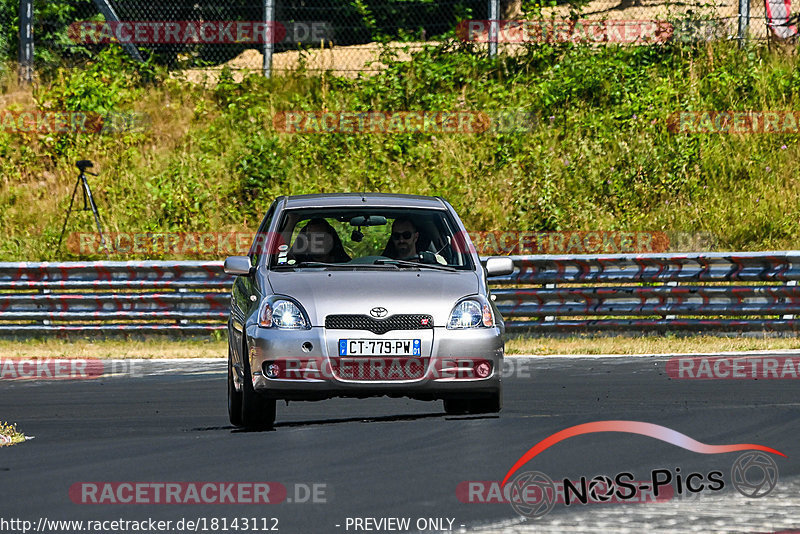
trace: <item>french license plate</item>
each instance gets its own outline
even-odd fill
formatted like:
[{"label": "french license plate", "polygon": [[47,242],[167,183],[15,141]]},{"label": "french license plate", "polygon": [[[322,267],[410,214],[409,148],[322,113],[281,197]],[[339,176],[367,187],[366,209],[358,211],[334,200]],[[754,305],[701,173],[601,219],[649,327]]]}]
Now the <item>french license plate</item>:
[{"label": "french license plate", "polygon": [[364,339],[339,339],[339,356],[380,356],[384,355],[395,356],[421,356],[421,339],[396,339],[386,340]]}]

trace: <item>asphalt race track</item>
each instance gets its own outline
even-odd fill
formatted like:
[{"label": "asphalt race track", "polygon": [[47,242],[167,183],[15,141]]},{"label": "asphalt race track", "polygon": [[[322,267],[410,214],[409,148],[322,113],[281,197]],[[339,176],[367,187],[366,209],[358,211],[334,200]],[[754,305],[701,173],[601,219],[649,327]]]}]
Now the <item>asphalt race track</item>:
[{"label": "asphalt race track", "polygon": [[[0,448],[0,531],[19,532],[1,520],[28,520],[37,528],[40,520],[129,520],[200,521],[197,531],[222,532],[221,522],[212,530],[211,519],[258,518],[258,524],[284,533],[433,531],[528,532],[596,531],[771,532],[800,527],[800,404],[797,380],[678,380],[667,377],[665,356],[594,358],[569,357],[517,358],[504,383],[504,408],[500,416],[445,416],[440,402],[429,403],[400,399],[336,400],[278,406],[278,421],[273,431],[247,432],[232,428],[227,422],[225,360],[142,363],[136,373],[73,381],[0,381],[0,420],[15,422],[32,440],[18,446]],[[631,472],[637,480],[650,480],[652,470],[664,469],[676,474],[723,472],[725,488],[678,495],[668,502],[641,504],[557,504],[546,517],[523,521],[508,503],[462,503],[455,494],[460,482],[499,480],[530,447],[554,433],[581,423],[618,419],[652,423],[673,429],[707,445],[760,444],[779,450],[787,457],[774,456],[780,475],[775,491],[761,498],[746,498],[731,487],[731,465],[741,453],[700,454],[651,437],[617,432],[594,433],[566,439],[538,455],[520,471],[539,471],[556,480]],[[288,490],[285,501],[269,504],[77,504],[68,492],[73,484],[88,482],[278,482]],[[408,517],[410,528],[401,531],[393,524],[377,520]]]}]

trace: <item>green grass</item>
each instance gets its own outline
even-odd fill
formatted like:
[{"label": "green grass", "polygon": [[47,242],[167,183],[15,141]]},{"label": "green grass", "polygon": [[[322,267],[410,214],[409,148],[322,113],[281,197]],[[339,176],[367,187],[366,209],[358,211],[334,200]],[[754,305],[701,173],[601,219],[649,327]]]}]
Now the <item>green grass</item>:
[{"label": "green grass", "polygon": [[[661,231],[714,234],[719,250],[795,249],[800,236],[800,149],[797,135],[674,135],[666,129],[669,115],[680,110],[800,110],[800,59],[761,47],[744,49],[725,42],[693,47],[602,47],[534,45],[517,56],[491,59],[468,45],[446,45],[419,53],[411,63],[394,62],[381,74],[354,79],[300,73],[266,80],[255,74],[236,84],[228,76],[212,88],[174,80],[157,68],[133,66],[113,48],[80,71],[64,69],[49,75],[31,94],[16,89],[10,73],[0,83],[6,109],[42,109],[104,112],[137,110],[153,118],[147,130],[110,135],[29,135],[0,133],[0,260],[70,260],[78,255],[54,251],[76,175],[74,159],[94,159],[99,176],[90,178],[107,232],[150,232],[253,231],[275,195],[343,191],[373,191],[442,195],[454,205],[470,230],[572,230]],[[539,127],[529,134],[288,135],[274,132],[272,115],[287,110],[393,111],[403,110],[490,111],[519,110],[539,116]],[[93,231],[90,213],[77,213],[67,231]]]}]

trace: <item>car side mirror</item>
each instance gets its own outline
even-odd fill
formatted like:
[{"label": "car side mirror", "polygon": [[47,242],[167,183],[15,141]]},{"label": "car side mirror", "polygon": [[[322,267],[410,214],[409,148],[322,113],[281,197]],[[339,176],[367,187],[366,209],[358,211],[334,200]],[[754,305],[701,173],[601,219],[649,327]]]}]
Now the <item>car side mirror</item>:
[{"label": "car side mirror", "polygon": [[223,269],[225,273],[233,275],[250,275],[253,270],[249,256],[228,256],[224,262]]},{"label": "car side mirror", "polygon": [[514,270],[514,264],[512,259],[508,257],[491,257],[487,259],[486,266],[486,272],[488,277],[508,275],[512,274]]}]

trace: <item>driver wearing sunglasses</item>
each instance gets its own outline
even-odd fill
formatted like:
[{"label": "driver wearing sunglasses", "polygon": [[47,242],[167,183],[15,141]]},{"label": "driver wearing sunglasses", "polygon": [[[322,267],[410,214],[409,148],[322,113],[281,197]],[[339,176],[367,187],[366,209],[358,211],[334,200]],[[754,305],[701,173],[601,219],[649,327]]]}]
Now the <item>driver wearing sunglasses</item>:
[{"label": "driver wearing sunglasses", "polygon": [[418,254],[416,246],[419,238],[419,233],[412,220],[399,218],[394,221],[392,226],[392,230],[389,243],[386,248],[388,256],[394,259],[416,259]]}]

